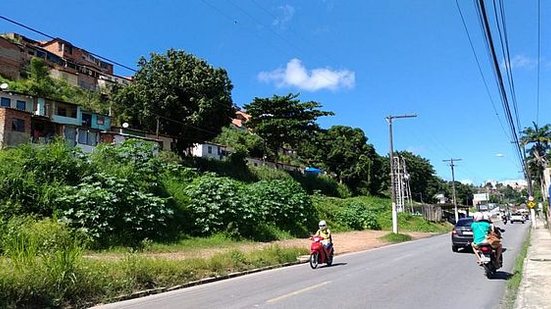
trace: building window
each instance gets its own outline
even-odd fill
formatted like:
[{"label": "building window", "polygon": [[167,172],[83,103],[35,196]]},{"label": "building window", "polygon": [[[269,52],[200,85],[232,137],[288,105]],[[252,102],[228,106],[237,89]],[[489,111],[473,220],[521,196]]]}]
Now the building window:
[{"label": "building window", "polygon": [[12,121],[12,131],[21,132],[25,132],[25,122],[23,119],[13,118]]},{"label": "building window", "polygon": [[0,102],[0,106],[5,107],[10,107],[11,105],[11,100],[10,98],[2,97],[1,96]]},{"label": "building window", "polygon": [[92,146],[96,146],[98,142],[98,136],[97,132],[93,131],[85,130],[80,130],[79,128],[78,135],[78,143],[81,144]]},{"label": "building window", "polygon": [[25,111],[26,109],[26,103],[25,101],[17,100],[16,104],[16,108],[19,110],[21,110]]},{"label": "building window", "polygon": [[212,147],[210,146],[208,146],[207,149],[208,154],[212,154]]},{"label": "building window", "polygon": [[57,105],[56,111],[56,115],[60,116],[73,118],[77,118],[77,106],[67,104],[59,103]]},{"label": "building window", "polygon": [[58,42],[58,50],[59,52],[63,51],[63,44],[60,42]]},{"label": "building window", "polygon": [[99,116],[97,118],[97,125],[104,125],[105,123],[105,117]]}]

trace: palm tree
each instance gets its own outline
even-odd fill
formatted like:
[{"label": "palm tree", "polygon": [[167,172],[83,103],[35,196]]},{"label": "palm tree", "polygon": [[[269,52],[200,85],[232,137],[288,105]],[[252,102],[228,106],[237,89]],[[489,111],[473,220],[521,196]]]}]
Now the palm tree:
[{"label": "palm tree", "polygon": [[548,154],[551,147],[551,125],[547,124],[540,128],[534,121],[533,123],[533,127],[527,127],[522,131],[521,142],[522,146],[531,145],[530,149],[528,151],[529,155],[528,160],[528,173],[539,180],[540,187],[542,190],[542,195],[544,199],[548,195],[545,193],[546,189],[544,186],[544,171],[548,164]]}]

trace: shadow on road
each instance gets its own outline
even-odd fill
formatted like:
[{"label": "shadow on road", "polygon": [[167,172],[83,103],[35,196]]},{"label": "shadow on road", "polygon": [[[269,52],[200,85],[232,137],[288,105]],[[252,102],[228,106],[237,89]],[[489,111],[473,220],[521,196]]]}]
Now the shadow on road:
[{"label": "shadow on road", "polygon": [[321,266],[320,268],[324,268],[338,266],[344,266],[348,264],[346,263],[335,263],[330,266],[328,265]]},{"label": "shadow on road", "polygon": [[509,280],[514,274],[508,272],[502,271],[497,271],[493,277],[492,276],[491,280]]}]

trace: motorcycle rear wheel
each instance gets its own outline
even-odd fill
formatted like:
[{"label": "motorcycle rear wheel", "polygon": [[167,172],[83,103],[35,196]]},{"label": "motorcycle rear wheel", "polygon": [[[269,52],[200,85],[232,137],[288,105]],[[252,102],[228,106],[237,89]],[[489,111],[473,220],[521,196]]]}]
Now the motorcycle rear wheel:
[{"label": "motorcycle rear wheel", "polygon": [[491,262],[485,265],[484,264],[485,274],[488,279],[492,279],[496,271],[496,270],[493,264]]},{"label": "motorcycle rear wheel", "polygon": [[317,253],[312,253],[310,256],[309,263],[312,269],[316,269],[318,267],[319,263],[319,254]]}]

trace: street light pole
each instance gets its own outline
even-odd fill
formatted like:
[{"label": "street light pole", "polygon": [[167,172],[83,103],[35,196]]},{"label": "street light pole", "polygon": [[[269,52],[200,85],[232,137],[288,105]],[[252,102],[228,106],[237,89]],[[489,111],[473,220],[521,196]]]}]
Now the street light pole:
[{"label": "street light pole", "polygon": [[460,161],[463,159],[455,159],[451,158],[450,160],[442,160],[445,162],[450,162],[450,164],[452,175],[452,188],[453,200],[455,216],[455,222],[457,222],[459,218],[458,213],[457,203],[456,198],[455,184],[454,169],[454,161]]},{"label": "street light pole", "polygon": [[392,123],[393,119],[406,118],[413,118],[418,116],[414,114],[412,115],[404,115],[394,116],[390,115],[385,118],[389,125],[390,149],[389,157],[390,161],[391,190],[392,219],[392,232],[396,234],[398,233],[398,219],[396,206],[395,183],[395,179],[393,161],[394,157],[393,152],[394,152],[393,147],[393,134]]}]

